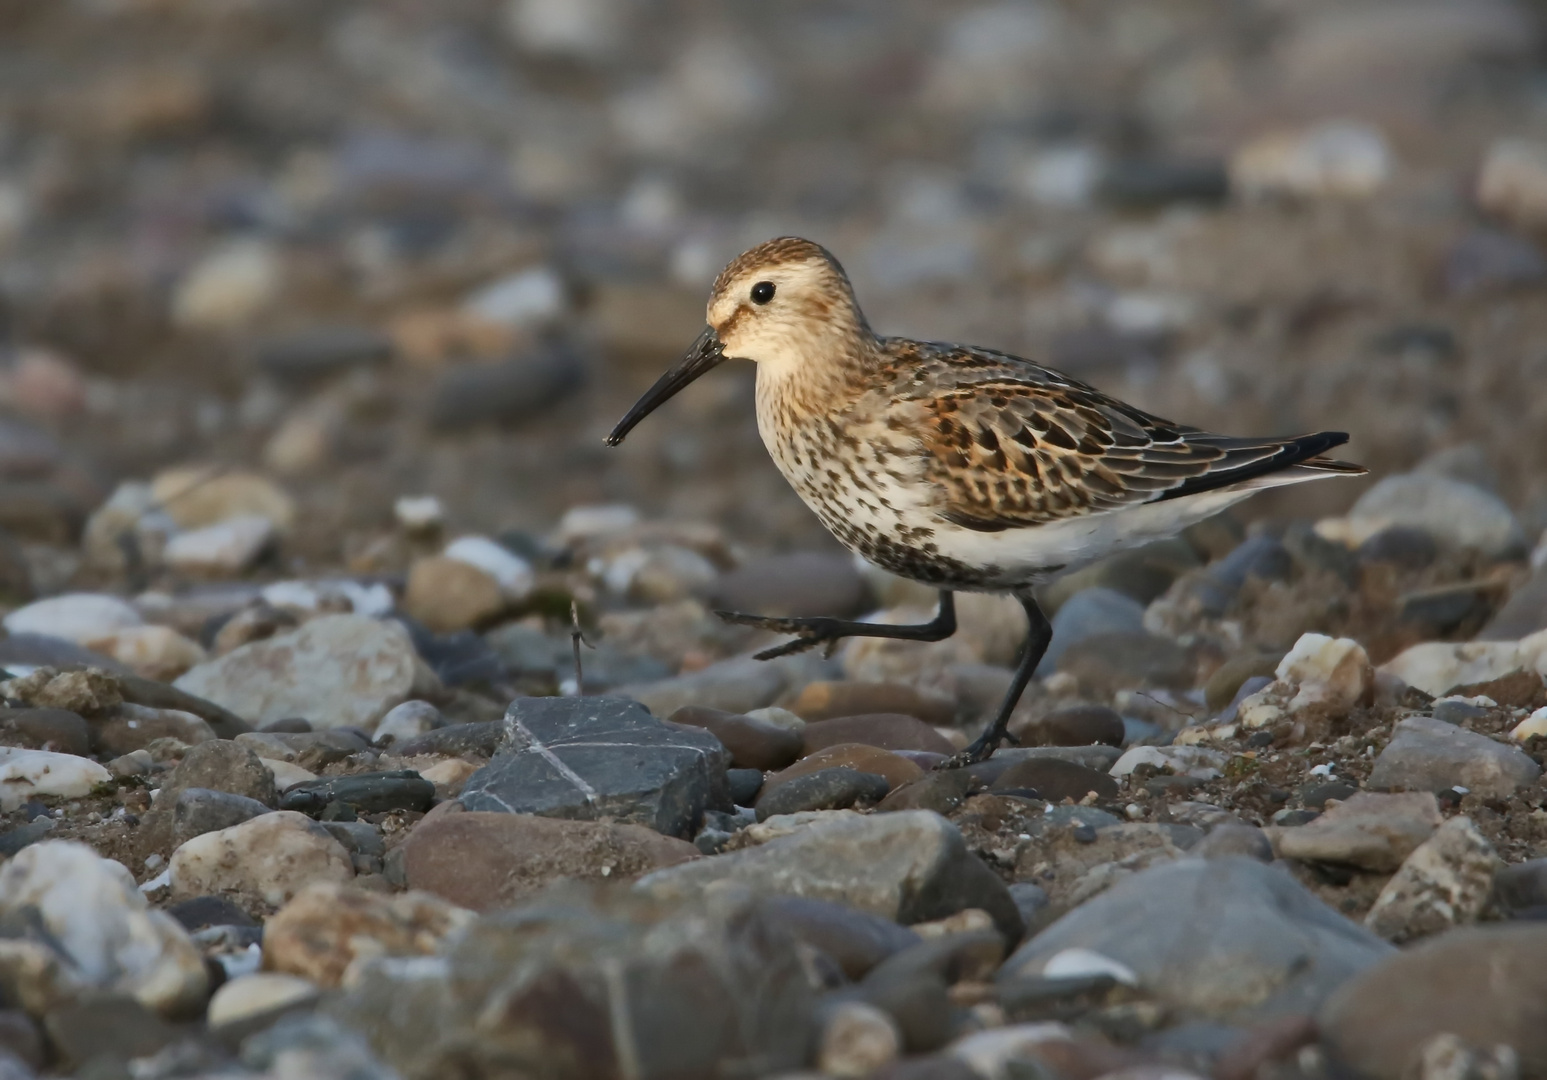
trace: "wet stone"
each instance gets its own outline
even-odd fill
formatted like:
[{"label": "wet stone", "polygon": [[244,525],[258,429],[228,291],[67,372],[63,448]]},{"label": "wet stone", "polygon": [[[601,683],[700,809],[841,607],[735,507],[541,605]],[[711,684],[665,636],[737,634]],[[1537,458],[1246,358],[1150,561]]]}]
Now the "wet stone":
[{"label": "wet stone", "polygon": [[844,767],[818,770],[790,780],[772,789],[756,802],[758,819],[810,810],[844,809],[858,805],[874,805],[886,797],[890,786],[885,777]]},{"label": "wet stone", "polygon": [[341,803],[352,808],[358,813],[379,813],[397,810],[423,811],[428,808],[434,797],[434,783],[424,779],[414,770],[404,770],[364,773],[303,782],[287,788],[279,800],[279,808],[317,815],[331,804]]},{"label": "wet stone", "polygon": [[726,803],[726,750],[712,734],[663,724],[634,702],[615,698],[523,698],[512,702],[506,715],[504,744],[489,764],[469,778],[459,799],[469,809],[588,819],[610,817],[618,821],[645,824],[667,835],[690,837],[706,806]]}]

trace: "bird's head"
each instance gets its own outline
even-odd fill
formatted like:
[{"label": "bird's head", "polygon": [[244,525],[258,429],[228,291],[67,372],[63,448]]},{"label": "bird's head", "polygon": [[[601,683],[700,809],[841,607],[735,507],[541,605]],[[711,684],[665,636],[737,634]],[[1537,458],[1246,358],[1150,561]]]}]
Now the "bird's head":
[{"label": "bird's head", "polygon": [[795,374],[807,365],[850,353],[871,335],[856,302],[847,276],[835,258],[818,244],[797,237],[781,237],[754,247],[730,262],[715,280],[707,308],[707,326],[682,359],[642,396],[607,438],[608,445],[618,445],[633,426],[691,382],[728,359],[751,359],[774,378]]}]

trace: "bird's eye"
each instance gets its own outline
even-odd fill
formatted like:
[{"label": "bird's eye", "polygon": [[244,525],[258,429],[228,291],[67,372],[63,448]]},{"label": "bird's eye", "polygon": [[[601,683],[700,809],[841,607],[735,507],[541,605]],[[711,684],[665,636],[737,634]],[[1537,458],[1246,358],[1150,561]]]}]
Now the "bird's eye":
[{"label": "bird's eye", "polygon": [[751,299],[759,305],[764,305],[771,301],[775,294],[775,284],[770,281],[760,281],[753,286],[750,293]]}]

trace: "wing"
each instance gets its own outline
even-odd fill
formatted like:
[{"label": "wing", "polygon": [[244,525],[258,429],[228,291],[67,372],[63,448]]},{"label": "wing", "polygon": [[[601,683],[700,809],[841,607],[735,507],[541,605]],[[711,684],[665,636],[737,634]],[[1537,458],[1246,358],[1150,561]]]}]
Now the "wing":
[{"label": "wing", "polygon": [[1024,527],[1242,484],[1285,470],[1359,473],[1364,469],[1317,456],[1347,440],[1344,433],[1326,432],[1291,438],[1238,438],[1215,435],[1152,416],[1057,372],[1005,354],[943,346],[913,352],[911,365],[899,357],[893,387],[895,398],[908,400],[921,424],[925,475],[939,493],[939,513],[952,523],[984,532]]}]

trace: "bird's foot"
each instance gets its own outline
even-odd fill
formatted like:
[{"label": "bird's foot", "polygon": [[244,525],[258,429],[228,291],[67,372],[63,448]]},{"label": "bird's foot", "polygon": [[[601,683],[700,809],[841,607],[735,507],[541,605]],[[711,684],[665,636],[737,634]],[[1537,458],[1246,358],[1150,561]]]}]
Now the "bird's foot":
[{"label": "bird's foot", "polygon": [[1015,745],[1018,741],[1007,732],[995,732],[991,728],[961,751],[935,766],[936,771],[955,769],[982,762],[990,758],[996,749],[1003,744]]},{"label": "bird's foot", "polygon": [[825,646],[826,656],[831,656],[839,641],[847,634],[844,621],[828,617],[787,617],[763,616],[727,611],[715,611],[716,615],[726,622],[795,636],[794,640],[756,653],[755,659],[768,660],[797,653],[820,646]]}]

